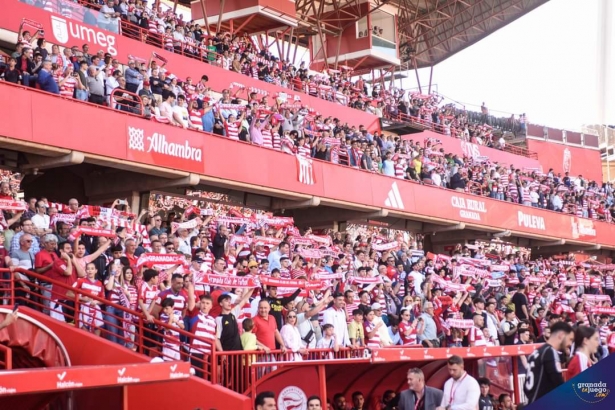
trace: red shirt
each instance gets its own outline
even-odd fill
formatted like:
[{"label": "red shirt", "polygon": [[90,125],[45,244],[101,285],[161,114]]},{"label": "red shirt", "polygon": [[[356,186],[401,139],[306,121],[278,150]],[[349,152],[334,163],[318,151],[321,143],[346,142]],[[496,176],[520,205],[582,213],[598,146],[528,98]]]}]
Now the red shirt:
[{"label": "red shirt", "polygon": [[472,343],[473,342],[475,347],[476,346],[486,346],[487,342],[482,331],[482,330],[475,326],[472,326],[469,331],[468,336],[468,342]]},{"label": "red shirt", "polygon": [[[144,282],[139,288],[138,297],[138,301],[143,301],[144,306],[149,307],[155,300],[158,293],[158,287],[155,285],[151,286]],[[137,302],[138,310],[141,311],[140,305]]]},{"label": "red shirt", "polygon": [[93,296],[102,297],[104,296],[103,291],[103,285],[100,281],[96,280],[91,280],[87,278],[80,278],[73,284],[73,288],[82,290],[85,293],[91,294]]},{"label": "red shirt", "polygon": [[403,321],[399,323],[399,332],[403,345],[413,345],[418,344],[417,337],[417,332],[416,328],[412,329],[410,333],[406,336],[406,331],[410,328],[411,324],[410,323],[406,324]]},{"label": "red shirt", "polygon": [[174,300],[174,304],[173,308],[175,313],[183,317],[184,316],[184,312],[187,308],[188,298],[188,293],[182,288],[178,293],[174,293],[172,289],[170,288],[159,293],[159,294],[156,300],[156,305],[160,306],[162,301],[169,298]]},{"label": "red shirt", "polygon": [[[54,265],[46,274],[49,278],[49,279],[57,281],[65,285],[69,288],[76,282],[77,278],[76,273],[74,267],[71,275],[67,276],[63,274],[67,267],[66,262],[60,258],[54,260]],[[53,284],[52,289],[52,300],[62,300],[66,299],[66,294],[68,289],[58,286],[60,285]],[[37,256],[43,252],[42,250]]]},{"label": "red shirt", "polygon": [[[62,273],[65,269],[65,267],[59,271],[60,266],[56,265],[54,262],[61,260],[55,253],[46,251],[44,249],[35,255],[34,267],[38,269],[47,266],[52,263],[54,264],[51,269],[45,272],[44,275],[51,278],[53,276],[62,275]],[[56,272],[51,272],[55,270],[59,270]]]},{"label": "red shirt", "polygon": [[276,350],[275,339],[275,332],[277,329],[277,324],[275,318],[270,314],[266,320],[259,315],[258,315],[252,319],[254,323],[253,333],[255,333],[258,341],[272,350]]},{"label": "red shirt", "polygon": [[218,299],[225,291],[219,289],[212,292],[211,291],[211,296],[213,300],[213,305],[211,310],[210,313],[211,316],[216,317],[220,315],[222,310],[220,304],[218,303]]}]

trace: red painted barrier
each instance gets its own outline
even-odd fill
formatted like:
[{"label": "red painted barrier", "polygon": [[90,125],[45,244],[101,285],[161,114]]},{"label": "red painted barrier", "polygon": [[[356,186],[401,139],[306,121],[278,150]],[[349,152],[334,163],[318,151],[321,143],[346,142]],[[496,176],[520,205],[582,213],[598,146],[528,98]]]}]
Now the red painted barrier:
[{"label": "red painted barrier", "polygon": [[570,172],[570,176],[577,176],[581,175],[586,179],[590,181],[595,181],[600,184],[603,180],[600,150],[577,147],[550,142],[536,140],[528,138],[527,141],[528,148],[538,153],[538,159],[545,173],[551,168],[557,173],[561,173]]}]

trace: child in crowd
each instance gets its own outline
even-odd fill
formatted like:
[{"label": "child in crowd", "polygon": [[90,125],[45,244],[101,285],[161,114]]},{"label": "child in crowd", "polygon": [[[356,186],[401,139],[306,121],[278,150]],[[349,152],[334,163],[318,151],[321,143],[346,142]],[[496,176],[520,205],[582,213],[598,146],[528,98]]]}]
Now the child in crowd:
[{"label": "child in crowd", "polygon": [[[162,356],[165,361],[170,361],[181,360],[180,353],[180,338],[179,332],[173,329],[168,329],[160,328],[163,336],[163,343]],[[173,328],[184,329],[184,324],[180,314],[174,311],[174,300],[171,298],[166,298],[161,302],[162,312],[160,315],[160,320],[168,324]]]}]

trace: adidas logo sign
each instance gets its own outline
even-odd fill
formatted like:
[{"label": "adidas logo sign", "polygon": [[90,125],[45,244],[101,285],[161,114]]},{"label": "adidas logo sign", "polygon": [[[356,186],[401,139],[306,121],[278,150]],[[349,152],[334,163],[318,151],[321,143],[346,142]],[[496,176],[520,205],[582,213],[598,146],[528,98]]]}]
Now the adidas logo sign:
[{"label": "adidas logo sign", "polygon": [[404,205],[401,196],[396,182],[393,182],[391,189],[388,194],[388,196],[384,203],[388,207],[399,209],[404,209]]}]

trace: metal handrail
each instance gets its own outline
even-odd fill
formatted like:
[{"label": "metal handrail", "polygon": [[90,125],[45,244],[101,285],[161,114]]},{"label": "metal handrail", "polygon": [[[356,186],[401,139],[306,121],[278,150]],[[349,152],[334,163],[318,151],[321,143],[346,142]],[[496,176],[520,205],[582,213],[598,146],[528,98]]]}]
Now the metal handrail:
[{"label": "metal handrail", "polygon": [[[49,283],[71,293],[64,302],[54,301],[54,309],[58,305],[65,309],[64,316],[72,314],[76,328],[87,329],[92,321],[96,319],[95,313],[87,312],[79,296],[85,296],[97,302],[102,306],[111,306],[123,314],[120,316],[107,312],[103,314],[102,322],[106,326],[125,331],[125,316],[136,318],[134,331],[128,331],[128,337],[115,334],[116,338],[126,343],[134,343],[136,352],[148,355],[155,354],[164,358],[173,358],[163,353],[164,342],[155,336],[155,332],[148,327],[144,314],[97,296],[88,293],[42,275],[20,268],[1,268],[0,274],[17,272],[27,276],[28,280],[16,279],[13,274],[11,279],[0,279],[0,288],[5,290],[0,295],[0,301],[5,301],[9,305],[20,304],[45,312],[52,299],[43,295],[47,289],[40,283]],[[190,361],[197,374],[202,374],[204,379],[241,393],[246,391],[250,377],[250,365],[255,362],[290,361],[293,357],[294,353],[283,353],[279,350],[273,350],[267,353],[260,351],[216,351],[215,345],[204,339],[196,336],[188,331],[173,327],[155,318],[152,323],[160,329],[176,332],[182,340],[178,352],[183,359]],[[304,360],[327,360],[353,358],[358,359],[365,357],[365,348],[353,349],[341,347],[337,353],[331,349],[307,349]],[[210,347],[212,354],[201,358],[190,353],[187,348],[190,341],[196,339]],[[101,336],[111,335],[110,329],[103,329]],[[29,289],[21,287],[15,282],[25,282]],[[119,325],[108,321],[107,316],[118,321]]]}]

